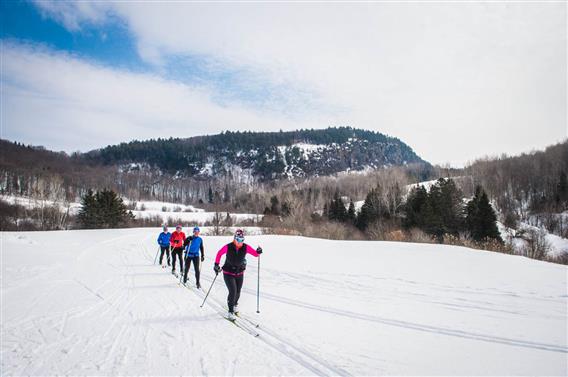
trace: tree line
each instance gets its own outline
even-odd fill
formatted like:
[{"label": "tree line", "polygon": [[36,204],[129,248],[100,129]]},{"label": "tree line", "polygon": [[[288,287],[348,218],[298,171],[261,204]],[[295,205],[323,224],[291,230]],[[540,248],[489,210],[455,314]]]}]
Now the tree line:
[{"label": "tree line", "polygon": [[350,200],[348,206],[337,192],[332,200],[324,206],[323,215],[329,220],[352,225],[364,232],[370,229],[381,228],[394,230],[398,227],[407,230],[414,228],[420,229],[441,243],[446,236],[461,237],[468,237],[477,242],[495,240],[502,242],[496,223],[497,216],[489,201],[488,196],[481,186],[477,186],[473,198],[464,204],[462,200],[463,194],[452,179],[445,179],[441,178],[428,189],[420,185],[411,189],[407,196],[406,200],[402,200],[402,193],[398,191],[398,197],[395,201],[394,208],[385,200],[380,186],[375,187],[368,192],[359,212],[355,211],[354,201]]}]

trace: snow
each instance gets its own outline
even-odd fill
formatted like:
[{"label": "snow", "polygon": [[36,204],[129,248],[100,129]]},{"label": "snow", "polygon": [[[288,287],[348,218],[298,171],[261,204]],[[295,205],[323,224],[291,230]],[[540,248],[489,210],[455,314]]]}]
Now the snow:
[{"label": "snow", "polygon": [[409,193],[411,189],[421,187],[419,186],[423,186],[427,191],[430,191],[431,187],[438,182],[439,179],[433,179],[435,180],[424,181],[407,185],[406,187],[405,185],[405,190],[407,194]]},{"label": "snow", "polygon": [[163,207],[167,210],[164,212],[175,212],[176,208],[178,212],[182,211],[199,212],[204,212],[204,209],[197,208],[191,205],[185,205],[176,203],[156,201],[133,201],[125,199],[124,203],[128,205],[136,203],[136,210],[140,212],[143,206],[146,211],[162,211]]},{"label": "snow", "polygon": [[551,247],[551,252],[550,250],[549,255],[555,256],[559,256],[563,254],[568,254],[568,239],[552,234],[548,233],[545,236]]},{"label": "snow", "polygon": [[[127,199],[123,201],[127,205],[136,204],[136,209],[131,211],[137,219],[160,217],[165,224],[171,221],[180,221],[189,227],[198,224],[212,221],[217,213],[213,212],[207,212],[203,209],[192,206],[168,202],[154,201],[132,201]],[[59,206],[61,211],[66,211],[65,205],[61,202],[57,202],[46,200],[41,201],[32,198],[11,196],[0,196],[0,199],[4,200],[11,204],[18,204],[28,208],[40,207],[42,202],[46,205],[55,205]],[[257,222],[262,220],[263,215],[258,214],[236,213],[228,213],[234,223],[239,223],[250,220]],[[81,207],[80,203],[70,203],[70,214],[75,215],[79,213]],[[226,218],[227,212],[220,212],[222,219]]]},{"label": "snow", "polygon": [[67,205],[69,205],[69,212],[72,216],[78,214],[82,204],[73,202],[69,203],[66,203],[62,201],[58,201],[45,199],[38,199],[27,197],[16,196],[6,195],[0,195],[0,199],[10,204],[15,205],[19,205],[25,208],[30,209],[34,208],[50,206],[54,206],[58,207],[62,211],[67,211]]},{"label": "snow", "polygon": [[[159,229],[136,229],[1,233],[2,375],[420,375],[567,375],[567,267],[520,257],[444,245],[359,241],[335,241],[286,236],[248,236],[246,241],[253,246],[262,245],[260,314],[256,314],[257,260],[250,256],[240,306],[244,314],[261,324],[256,339],[222,318],[217,312],[226,299],[226,289],[221,279],[216,280],[207,303],[199,308],[205,294],[181,287],[169,272],[153,264]],[[215,253],[230,237],[203,236],[207,255],[202,271],[202,283],[205,289],[213,282],[212,259]]]},{"label": "snow", "polygon": [[[541,228],[522,222],[519,225],[519,230],[528,230],[530,229],[544,232],[546,241],[550,244],[550,249],[548,252],[548,256],[557,257],[568,253],[568,239],[549,233],[545,228]],[[517,231],[507,227],[500,222],[497,222],[498,229],[503,240],[510,243],[515,251],[519,252],[526,247],[527,243],[523,238],[516,237]]]},{"label": "snow", "polygon": [[213,175],[213,163],[209,162],[204,165],[199,174],[211,176]]},{"label": "snow", "polygon": [[[206,212],[202,211],[198,212],[183,212],[151,210],[139,211],[135,210],[131,212],[139,219],[144,218],[152,218],[157,216],[161,218],[164,223],[168,223],[172,221],[180,221],[187,226],[191,226],[213,221],[216,214],[215,212]],[[263,216],[258,214],[228,213],[234,223],[240,223],[247,220],[252,220],[257,222],[262,220]],[[218,212],[222,220],[226,219],[227,212]]]},{"label": "snow", "polygon": [[327,146],[322,144],[314,144],[306,143],[298,142],[300,143],[295,143],[290,147],[291,149],[295,147],[302,151],[303,153],[303,158],[304,160],[308,160],[311,154],[324,150]]}]

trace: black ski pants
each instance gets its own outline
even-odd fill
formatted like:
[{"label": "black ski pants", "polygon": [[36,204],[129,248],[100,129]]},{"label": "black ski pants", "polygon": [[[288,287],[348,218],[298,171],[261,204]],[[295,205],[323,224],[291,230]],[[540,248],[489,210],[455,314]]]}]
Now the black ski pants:
[{"label": "black ski pants", "polygon": [[176,265],[176,255],[179,259],[180,269],[180,272],[183,271],[183,256],[182,258],[183,251],[183,247],[177,247],[179,248],[174,248],[172,251],[172,271],[175,271]]},{"label": "black ski pants", "polygon": [[196,284],[196,285],[200,286],[200,257],[198,256],[193,257],[189,256],[185,259],[184,279],[183,277],[184,284],[186,281],[187,283],[187,278],[188,272],[190,268],[191,263],[193,262],[195,272]]},{"label": "black ski pants", "polygon": [[223,274],[225,283],[229,291],[227,302],[228,304],[228,308],[229,312],[234,312],[234,306],[238,304],[238,301],[240,297],[240,294],[243,283],[244,278],[244,274],[239,276],[235,276],[226,274]]},{"label": "black ski pants", "polygon": [[164,253],[166,253],[167,257],[167,263],[169,267],[170,265],[170,247],[168,246],[160,246],[161,252],[159,261],[160,265],[162,264]]}]

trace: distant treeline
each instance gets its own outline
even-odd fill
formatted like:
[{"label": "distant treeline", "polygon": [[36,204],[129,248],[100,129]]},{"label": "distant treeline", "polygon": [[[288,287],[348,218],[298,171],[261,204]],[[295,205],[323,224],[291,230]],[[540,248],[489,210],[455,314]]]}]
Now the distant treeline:
[{"label": "distant treeline", "polygon": [[[380,133],[347,127],[335,128],[273,132],[226,132],[216,135],[187,138],[173,138],[131,142],[110,146],[81,155],[81,158],[92,163],[110,165],[134,163],[142,163],[170,174],[181,174],[188,177],[198,175],[209,163],[212,171],[216,174],[230,174],[224,169],[227,163],[238,166],[242,169],[250,169],[252,175],[262,181],[268,181],[289,175],[326,175],[346,170],[359,170],[366,166],[401,165],[408,163],[425,163],[410,147],[398,139],[386,136]],[[291,146],[297,143],[304,143],[333,146],[322,150],[321,154],[306,159],[299,148],[291,148],[284,153],[278,146]],[[290,166],[295,166],[296,171],[285,171]]]}]

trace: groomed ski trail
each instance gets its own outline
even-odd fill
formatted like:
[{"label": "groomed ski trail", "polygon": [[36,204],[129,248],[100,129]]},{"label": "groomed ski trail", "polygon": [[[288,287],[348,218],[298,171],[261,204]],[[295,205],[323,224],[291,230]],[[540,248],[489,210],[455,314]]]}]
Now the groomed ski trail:
[{"label": "groomed ski trail", "polygon": [[[284,336],[272,331],[265,326],[255,322],[241,312],[233,324],[241,328],[241,330],[252,336],[259,341],[264,343],[290,359],[311,371],[316,375],[321,376],[351,376],[348,372],[334,366],[313,354],[306,349],[299,346]],[[206,300],[205,305],[231,323],[231,321],[226,318],[227,310],[222,301],[212,296],[213,291]],[[182,288],[193,293],[202,300],[204,299],[206,294],[203,290],[192,287],[188,288],[182,284],[177,284]],[[218,285],[216,280],[215,285]]]}]

